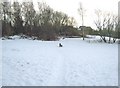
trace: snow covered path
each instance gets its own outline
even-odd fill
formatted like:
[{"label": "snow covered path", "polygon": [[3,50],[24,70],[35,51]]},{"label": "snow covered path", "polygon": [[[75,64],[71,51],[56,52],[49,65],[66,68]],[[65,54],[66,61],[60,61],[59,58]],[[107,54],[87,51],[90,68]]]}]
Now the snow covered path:
[{"label": "snow covered path", "polygon": [[[2,85],[6,86],[8,85],[15,86],[48,86],[95,86],[93,85],[102,86],[114,86],[118,85],[118,45],[116,44],[93,43],[89,43],[80,39],[75,38],[73,39],[66,39],[58,41],[45,41],[31,40],[23,39],[7,40],[3,40],[2,42],[3,46],[2,48],[3,52],[2,61],[3,66],[2,73]],[[61,48],[57,46],[60,41],[64,45]]]}]

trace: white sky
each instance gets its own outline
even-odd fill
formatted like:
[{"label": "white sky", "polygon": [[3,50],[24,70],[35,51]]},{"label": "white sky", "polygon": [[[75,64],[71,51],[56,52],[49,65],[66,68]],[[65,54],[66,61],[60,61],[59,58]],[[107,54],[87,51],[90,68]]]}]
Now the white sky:
[{"label": "white sky", "polygon": [[[111,11],[109,12],[116,14],[117,16],[118,10],[118,1],[120,1],[120,0],[32,0],[30,1],[39,2],[45,2],[53,8],[54,10],[61,11],[69,15],[70,16],[74,17],[77,22],[77,26],[80,26],[81,24],[81,19],[78,13],[78,11],[79,3],[82,2],[83,6],[86,10],[86,14],[84,18],[84,25],[86,26],[90,26],[94,28],[95,28],[94,22],[95,16],[95,9],[100,9],[104,11]],[[20,1],[29,1],[27,0],[17,0]]]}]

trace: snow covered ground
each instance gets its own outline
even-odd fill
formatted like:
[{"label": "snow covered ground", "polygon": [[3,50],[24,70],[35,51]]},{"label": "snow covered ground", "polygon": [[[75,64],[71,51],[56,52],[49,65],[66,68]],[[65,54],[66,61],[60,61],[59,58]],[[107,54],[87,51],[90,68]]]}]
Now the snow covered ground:
[{"label": "snow covered ground", "polygon": [[[67,38],[63,40],[57,41],[46,41],[22,39],[17,39],[17,38],[14,40],[2,40],[2,70],[2,85],[7,86],[117,86],[118,84],[118,44],[109,44],[94,42],[88,42],[88,40],[83,41],[82,39],[78,38]],[[64,47],[58,47],[58,43],[62,43]]]}]

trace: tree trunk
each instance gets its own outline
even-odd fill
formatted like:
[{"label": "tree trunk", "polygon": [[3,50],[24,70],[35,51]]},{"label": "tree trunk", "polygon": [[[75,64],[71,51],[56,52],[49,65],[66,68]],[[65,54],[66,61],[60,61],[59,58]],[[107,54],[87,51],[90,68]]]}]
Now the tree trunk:
[{"label": "tree trunk", "polygon": [[105,37],[103,36],[101,36],[102,40],[106,43],[107,42]]},{"label": "tree trunk", "polygon": [[109,37],[109,44],[111,41],[111,37]]},{"label": "tree trunk", "polygon": [[113,43],[117,42],[116,41],[115,37],[114,39],[113,37]]}]

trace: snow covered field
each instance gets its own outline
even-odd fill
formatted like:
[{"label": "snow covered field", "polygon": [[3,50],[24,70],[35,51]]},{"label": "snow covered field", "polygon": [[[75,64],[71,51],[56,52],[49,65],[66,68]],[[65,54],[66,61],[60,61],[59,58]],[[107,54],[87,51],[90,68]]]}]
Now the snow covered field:
[{"label": "snow covered field", "polygon": [[[7,86],[117,86],[118,84],[118,44],[109,44],[94,42],[87,41],[82,41],[82,39],[78,38],[66,38],[66,39],[58,41],[44,41],[32,40],[24,39],[6,40],[2,40],[3,47],[2,48],[2,85]],[[58,47],[59,42],[63,44],[63,47]]]}]

